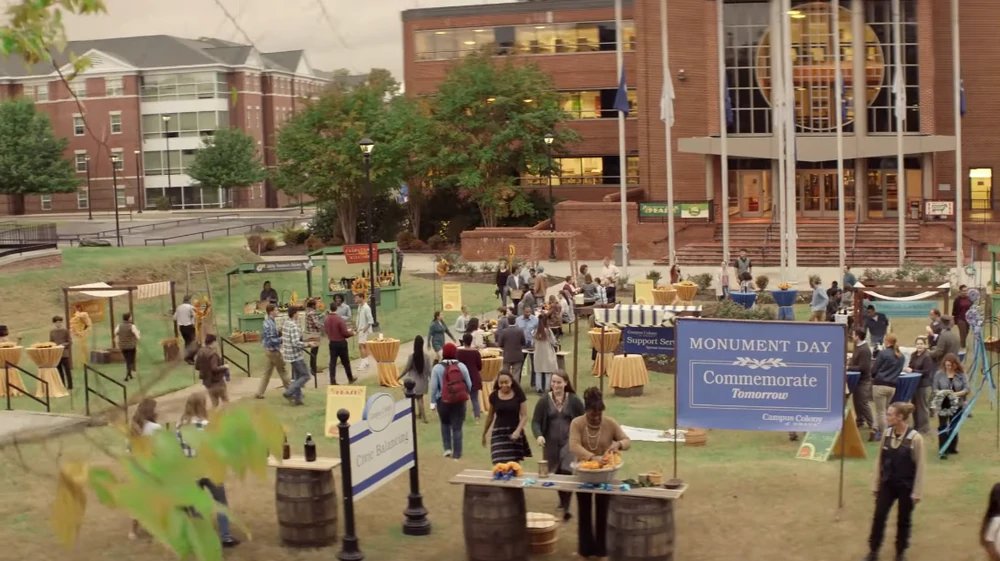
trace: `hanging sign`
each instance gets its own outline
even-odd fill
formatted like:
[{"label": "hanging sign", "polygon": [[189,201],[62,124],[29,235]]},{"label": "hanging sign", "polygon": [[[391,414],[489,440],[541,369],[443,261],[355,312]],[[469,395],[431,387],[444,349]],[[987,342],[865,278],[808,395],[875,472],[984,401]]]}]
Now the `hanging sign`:
[{"label": "hanging sign", "polygon": [[442,293],[443,311],[457,311],[461,310],[462,304],[462,298],[461,283],[442,283]]},{"label": "hanging sign", "polygon": [[369,251],[375,247],[365,244],[355,244],[353,245],[347,245],[343,246],[343,253],[346,263],[351,264],[359,264],[363,263],[367,264],[371,259],[371,254],[376,252]]}]

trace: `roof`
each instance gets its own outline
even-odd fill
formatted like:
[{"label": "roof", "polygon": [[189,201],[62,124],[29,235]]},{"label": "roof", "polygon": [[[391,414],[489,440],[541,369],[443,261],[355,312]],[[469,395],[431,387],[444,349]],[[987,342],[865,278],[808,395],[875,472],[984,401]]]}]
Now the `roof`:
[{"label": "roof", "polygon": [[[430,18],[498,14],[545,12],[574,9],[611,8],[614,6],[614,0],[561,0],[525,1],[494,4],[472,4],[470,0],[470,5],[429,8],[420,8],[401,11],[402,21],[410,21]],[[624,0],[623,5],[631,5],[633,0]]]},{"label": "roof", "polygon": [[[142,36],[68,42],[65,52],[56,54],[53,58],[56,64],[63,67],[68,61],[67,52],[79,55],[94,51],[112,56],[123,64],[139,70],[212,65],[261,67],[261,70],[273,70],[296,73],[302,68],[309,69],[308,64],[302,65],[305,55],[303,50],[260,54],[251,46],[213,38],[188,39],[166,35]],[[54,72],[51,61],[28,66],[18,56],[0,57],[0,77],[12,78],[34,76],[46,76]],[[314,77],[322,79],[322,77],[312,73]]]}]

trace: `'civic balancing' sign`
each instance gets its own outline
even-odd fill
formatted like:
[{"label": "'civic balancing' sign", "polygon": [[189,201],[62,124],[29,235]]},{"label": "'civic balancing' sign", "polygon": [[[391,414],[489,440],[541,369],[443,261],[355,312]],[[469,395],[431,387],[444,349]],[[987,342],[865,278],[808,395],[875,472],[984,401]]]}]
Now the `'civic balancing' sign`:
[{"label": "'civic balancing' sign", "polygon": [[677,388],[678,423],[685,426],[744,430],[833,432],[840,429],[844,409],[845,367],[845,331],[843,325],[832,323],[805,323],[762,321],[744,321],[679,318],[676,328]]},{"label": "'civic balancing' sign", "polygon": [[366,405],[363,420],[350,425],[351,483],[355,500],[363,497],[394,478],[398,474],[414,465],[414,452],[411,415],[412,411],[410,400],[406,399],[395,401],[390,394],[380,393],[371,397]]}]

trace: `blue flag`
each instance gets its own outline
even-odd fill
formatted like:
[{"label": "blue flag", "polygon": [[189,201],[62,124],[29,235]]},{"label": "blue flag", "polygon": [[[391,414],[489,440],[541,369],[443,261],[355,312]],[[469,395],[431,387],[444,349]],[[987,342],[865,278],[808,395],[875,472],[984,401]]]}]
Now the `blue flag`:
[{"label": "blue flag", "polygon": [[841,107],[842,115],[842,121],[846,122],[848,119],[849,104],[848,102],[846,84],[842,82],[841,98],[842,108]]},{"label": "blue flag", "polygon": [[960,116],[964,117],[967,112],[967,103],[966,92],[964,88],[964,80],[960,80]]},{"label": "blue flag", "polygon": [[735,121],[735,114],[730,93],[728,78],[726,74],[725,81],[725,114],[727,127],[732,127]]},{"label": "blue flag", "polygon": [[622,113],[627,117],[629,114],[630,106],[627,94],[625,70],[623,68],[618,88],[614,101],[613,108]]}]

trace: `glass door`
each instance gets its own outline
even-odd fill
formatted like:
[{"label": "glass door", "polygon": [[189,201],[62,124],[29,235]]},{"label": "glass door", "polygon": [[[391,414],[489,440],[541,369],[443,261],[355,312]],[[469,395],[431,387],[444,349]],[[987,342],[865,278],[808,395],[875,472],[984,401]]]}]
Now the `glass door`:
[{"label": "glass door", "polygon": [[757,217],[764,216],[766,212],[770,210],[770,193],[764,182],[764,171],[742,171],[738,173],[739,201],[739,210],[742,217]]},{"label": "glass door", "polygon": [[898,172],[887,172],[884,174],[883,189],[883,202],[884,200],[883,216],[888,217],[898,217],[899,201],[900,194],[899,191]]},{"label": "glass door", "polygon": [[804,216],[823,216],[824,200],[825,195],[823,187],[823,180],[824,172],[811,170],[797,172],[797,189],[799,201],[799,211]]}]

